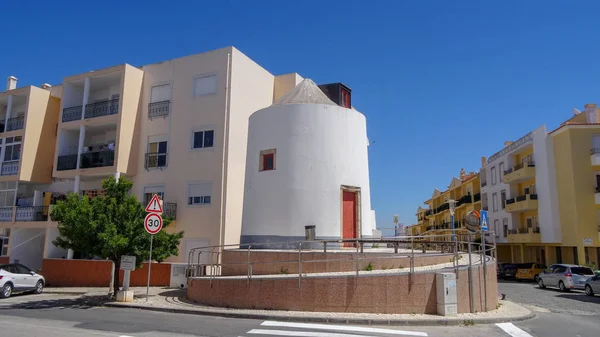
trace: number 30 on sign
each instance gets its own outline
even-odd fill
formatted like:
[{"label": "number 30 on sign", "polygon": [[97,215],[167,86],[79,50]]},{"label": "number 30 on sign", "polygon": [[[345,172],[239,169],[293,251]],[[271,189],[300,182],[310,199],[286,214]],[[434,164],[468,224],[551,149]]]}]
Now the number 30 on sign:
[{"label": "number 30 on sign", "polygon": [[162,228],[163,224],[163,220],[161,216],[159,214],[155,213],[150,213],[146,215],[144,225],[147,232],[152,235],[157,234]]}]

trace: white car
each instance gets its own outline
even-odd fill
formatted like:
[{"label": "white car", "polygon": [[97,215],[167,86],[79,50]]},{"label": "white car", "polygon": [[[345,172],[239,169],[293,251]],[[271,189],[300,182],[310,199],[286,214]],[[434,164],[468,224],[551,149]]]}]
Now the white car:
[{"label": "white car", "polygon": [[8,264],[4,265],[0,265],[0,298],[6,298],[17,292],[26,292],[30,291],[38,294],[42,293],[45,283],[44,277],[32,271],[28,268],[20,264]]},{"label": "white car", "polygon": [[587,280],[585,287],[585,291],[587,295],[592,296],[597,293],[600,293],[600,274],[597,274],[591,278]]}]

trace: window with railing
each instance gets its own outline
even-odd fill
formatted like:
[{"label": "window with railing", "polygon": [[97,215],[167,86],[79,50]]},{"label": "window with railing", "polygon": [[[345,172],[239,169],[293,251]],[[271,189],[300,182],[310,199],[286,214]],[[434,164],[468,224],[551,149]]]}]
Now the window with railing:
[{"label": "window with railing", "polygon": [[155,141],[157,142],[152,142],[148,144],[148,153],[146,153],[145,165],[146,169],[155,168],[161,168],[167,166],[167,141]]},{"label": "window with railing", "polygon": [[77,154],[69,154],[71,155],[66,155],[58,156],[56,169],[59,171],[76,169],[77,163]]},{"label": "window with railing", "polygon": [[169,115],[170,109],[170,102],[171,101],[167,100],[165,101],[155,102],[149,103],[148,108],[148,116],[150,119],[159,117],[163,117],[164,118]]}]

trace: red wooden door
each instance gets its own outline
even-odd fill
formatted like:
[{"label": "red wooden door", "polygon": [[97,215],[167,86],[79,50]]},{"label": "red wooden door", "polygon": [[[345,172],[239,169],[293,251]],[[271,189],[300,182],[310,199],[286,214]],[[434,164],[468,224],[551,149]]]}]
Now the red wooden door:
[{"label": "red wooden door", "polygon": [[[357,238],[356,218],[356,193],[348,191],[343,191],[343,205],[342,220],[343,222],[342,229],[343,227],[342,238],[345,239]],[[344,246],[355,246],[352,244],[344,244]]]}]

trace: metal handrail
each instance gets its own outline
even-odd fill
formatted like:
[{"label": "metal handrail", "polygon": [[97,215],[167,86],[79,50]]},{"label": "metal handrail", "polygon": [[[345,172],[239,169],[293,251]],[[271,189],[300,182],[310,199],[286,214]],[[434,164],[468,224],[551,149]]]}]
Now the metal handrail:
[{"label": "metal handrail", "polygon": [[[281,242],[261,243],[262,246],[274,246],[284,244],[297,244],[298,250],[288,249],[282,250],[290,253],[298,252],[298,259],[273,260],[256,262],[251,260],[252,244],[232,244],[197,247],[190,250],[187,276],[197,276],[197,271],[210,267],[210,274],[211,285],[214,278],[220,276],[224,266],[247,265],[247,275],[248,283],[252,278],[254,265],[270,265],[275,264],[298,263],[298,284],[301,288],[303,273],[303,264],[344,261],[354,261],[356,266],[356,276],[358,276],[360,261],[369,261],[403,258],[410,258],[409,273],[414,273],[415,246],[419,245],[424,251],[425,256],[429,257],[440,256],[452,256],[453,268],[457,270],[460,266],[459,254],[466,251],[460,249],[469,243],[458,239],[467,234],[434,234],[430,235],[404,236],[389,238],[348,239]],[[393,244],[394,252],[381,252],[371,256],[341,255],[335,258],[302,260],[302,252],[314,252],[315,249],[306,250],[303,246],[307,244],[323,244],[322,251],[327,253],[327,243],[353,243],[356,247],[356,253],[362,253],[365,244],[380,243]],[[247,250],[247,262],[236,262],[220,263],[220,256],[226,247],[236,247]],[[485,247],[481,247],[481,243],[471,241],[471,245],[479,245],[479,249],[473,250],[483,255],[489,253],[494,256],[496,251],[495,240],[493,244],[487,241]],[[409,245],[410,252],[398,252],[399,245]],[[210,262],[201,264],[200,257],[209,254]],[[438,251],[426,253],[427,245],[433,245]],[[443,247],[453,246],[454,249],[450,249],[446,252]],[[436,240],[436,238],[444,238],[450,240]],[[350,271],[346,270],[338,272],[347,273]],[[197,252],[197,264],[194,258]],[[481,234],[480,230],[473,235]],[[226,275],[230,276],[242,276],[240,275]],[[493,237],[493,232],[488,232]],[[353,252],[349,250],[345,252]]]}]

